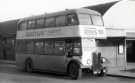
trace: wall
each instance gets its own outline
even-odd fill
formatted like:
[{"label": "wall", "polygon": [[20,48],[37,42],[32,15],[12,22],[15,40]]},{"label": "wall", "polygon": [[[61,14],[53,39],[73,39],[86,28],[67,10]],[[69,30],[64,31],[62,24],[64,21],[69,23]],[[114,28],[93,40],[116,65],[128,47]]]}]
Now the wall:
[{"label": "wall", "polygon": [[15,38],[5,38],[1,40],[0,41],[0,60],[11,60],[15,61]]},{"label": "wall", "polygon": [[[124,68],[125,66],[125,49],[124,51],[125,48],[124,43],[125,45],[124,40],[126,39],[122,38],[108,38],[104,40],[97,40],[99,50],[100,50],[103,57],[105,57],[110,61],[109,66],[110,67],[119,67]],[[123,53],[119,53],[119,50],[121,49],[122,50],[121,48],[123,46]],[[120,49],[119,48],[119,45],[120,47],[121,45]]]},{"label": "wall", "polygon": [[2,22],[0,22],[0,60],[14,60],[15,62],[15,51],[14,47],[15,49],[14,42],[16,37],[17,25],[18,19],[14,20],[13,20]]}]

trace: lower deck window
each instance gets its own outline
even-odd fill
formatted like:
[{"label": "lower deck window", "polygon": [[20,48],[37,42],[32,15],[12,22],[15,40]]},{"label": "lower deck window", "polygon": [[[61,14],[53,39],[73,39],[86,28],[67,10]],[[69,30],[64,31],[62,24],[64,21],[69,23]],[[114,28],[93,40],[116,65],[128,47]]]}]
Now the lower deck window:
[{"label": "lower deck window", "polygon": [[81,53],[81,42],[78,40],[74,39],[70,39],[64,40],[65,39],[57,40],[50,39],[48,40],[18,40],[17,43],[16,47],[17,51],[18,52],[28,54],[32,54],[47,55],[65,55],[65,54],[67,50],[71,50],[72,54],[77,54]]}]

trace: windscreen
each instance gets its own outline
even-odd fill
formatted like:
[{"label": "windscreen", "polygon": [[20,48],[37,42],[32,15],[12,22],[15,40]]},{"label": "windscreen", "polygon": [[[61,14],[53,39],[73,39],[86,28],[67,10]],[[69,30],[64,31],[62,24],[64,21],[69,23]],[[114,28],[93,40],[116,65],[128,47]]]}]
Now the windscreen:
[{"label": "windscreen", "polygon": [[94,25],[103,26],[103,21],[101,16],[99,15],[85,14],[78,14],[79,21],[80,25]]},{"label": "windscreen", "polygon": [[93,24],[94,25],[103,26],[103,21],[101,16],[97,15],[91,15],[92,20]]},{"label": "windscreen", "polygon": [[78,15],[79,19],[79,23],[82,25],[91,25],[92,23],[92,21],[89,14],[80,14]]}]

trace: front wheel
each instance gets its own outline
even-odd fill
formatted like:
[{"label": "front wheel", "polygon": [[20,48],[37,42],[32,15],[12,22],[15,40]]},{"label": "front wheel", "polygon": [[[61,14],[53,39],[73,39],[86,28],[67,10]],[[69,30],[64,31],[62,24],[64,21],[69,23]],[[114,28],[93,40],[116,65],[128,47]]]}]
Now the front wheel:
[{"label": "front wheel", "polygon": [[69,66],[68,71],[69,76],[73,79],[76,80],[81,77],[82,73],[82,71],[79,64],[78,64],[74,62],[75,63],[71,63]]}]

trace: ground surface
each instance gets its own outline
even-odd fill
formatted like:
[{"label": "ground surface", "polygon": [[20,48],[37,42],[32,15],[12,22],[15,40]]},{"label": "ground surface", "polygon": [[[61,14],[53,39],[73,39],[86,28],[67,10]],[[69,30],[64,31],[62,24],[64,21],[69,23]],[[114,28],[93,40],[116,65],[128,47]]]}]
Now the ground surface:
[{"label": "ground surface", "polygon": [[0,83],[135,83],[135,79],[126,78],[120,77],[111,77],[107,76],[103,78],[101,77],[91,77],[88,75],[84,74],[82,78],[78,80],[71,80],[68,76],[64,75],[59,75],[47,73],[39,72],[29,73],[23,72],[19,70],[16,69],[15,65],[3,64],[5,65],[1,64],[0,65]]}]

